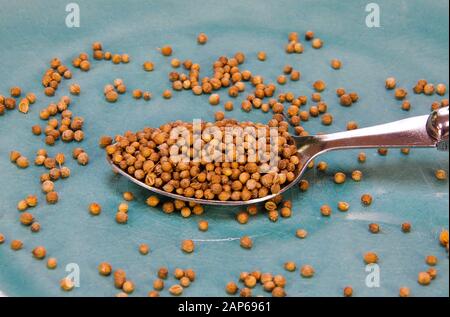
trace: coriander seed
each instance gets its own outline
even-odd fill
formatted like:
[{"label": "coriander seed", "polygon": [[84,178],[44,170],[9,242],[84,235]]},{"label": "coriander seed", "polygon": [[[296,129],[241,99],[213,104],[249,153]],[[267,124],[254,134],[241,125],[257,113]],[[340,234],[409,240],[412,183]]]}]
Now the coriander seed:
[{"label": "coriander seed", "polygon": [[368,206],[372,204],[373,199],[371,195],[369,194],[363,194],[361,197],[361,201],[363,205]]},{"label": "coriander seed", "polygon": [[186,252],[187,253],[192,253],[194,251],[195,247],[195,245],[193,241],[191,240],[183,240],[181,246],[182,251]]},{"label": "coriander seed", "polygon": [[143,255],[147,255],[149,253],[150,249],[148,245],[144,243],[139,245],[139,253]]},{"label": "coriander seed", "polygon": [[172,286],[169,289],[169,293],[175,296],[178,296],[182,294],[183,292],[183,287],[177,284]]},{"label": "coriander seed", "polygon": [[390,90],[395,88],[396,86],[396,79],[394,77],[390,77],[386,79],[385,84],[386,89],[389,89]]},{"label": "coriander seed", "polygon": [[286,262],[284,265],[285,270],[290,271],[288,272],[292,272],[296,270],[296,266],[295,262],[289,261],[291,262]]},{"label": "coriander seed", "polygon": [[380,227],[379,225],[375,223],[371,223],[370,225],[369,223],[369,231],[372,233],[376,234],[380,232]]},{"label": "coriander seed", "polygon": [[197,40],[198,44],[205,45],[208,40],[208,38],[206,34],[205,33],[201,33],[197,36]]},{"label": "coriander seed", "polygon": [[245,236],[240,239],[240,246],[245,249],[251,249],[253,245],[253,243],[250,237],[249,236]]},{"label": "coriander seed", "polygon": [[353,295],[353,288],[351,286],[347,286],[343,289],[343,293],[344,297],[352,297]]},{"label": "coriander seed", "polygon": [[342,62],[340,60],[336,59],[332,59],[331,62],[331,67],[336,70],[340,69],[342,66]]},{"label": "coriander seed", "polygon": [[446,180],[447,178],[447,173],[446,171],[442,169],[439,169],[435,171],[435,175],[436,179],[441,180]]},{"label": "coriander seed", "polygon": [[23,225],[28,226],[30,226],[34,221],[34,217],[31,213],[25,212],[20,215],[20,221]]},{"label": "coriander seed", "polygon": [[348,211],[350,206],[349,203],[343,201],[339,201],[337,206],[340,211],[344,212]]},{"label": "coriander seed", "polygon": [[134,292],[135,288],[134,283],[132,281],[126,280],[128,281],[125,281],[122,287],[122,289],[125,293],[130,294],[133,292]]},{"label": "coriander seed", "polygon": [[153,286],[154,290],[160,291],[164,289],[164,284],[165,284],[163,280],[158,278],[159,279],[157,279],[153,282]]},{"label": "coriander seed", "polygon": [[409,233],[411,230],[411,224],[409,223],[403,223],[401,226],[402,231],[405,233]]},{"label": "coriander seed", "polygon": [[207,231],[209,226],[207,221],[203,220],[202,220],[198,222],[198,227],[200,231]]},{"label": "coriander seed", "polygon": [[11,249],[15,251],[19,251],[18,250],[22,249],[23,245],[23,242],[20,240],[12,240],[11,244],[10,245]]},{"label": "coriander seed", "polygon": [[47,268],[50,269],[55,269],[57,266],[57,259],[55,258],[49,258],[47,261]]},{"label": "coriander seed", "polygon": [[74,287],[75,286],[73,282],[70,278],[65,278],[60,281],[60,286],[62,290],[67,291],[71,291]]},{"label": "coriander seed", "polygon": [[100,275],[105,276],[109,276],[111,274],[112,270],[112,265],[107,262],[101,262],[98,267],[98,271]]},{"label": "coriander seed", "polygon": [[128,220],[128,214],[124,212],[120,211],[119,210],[116,214],[115,218],[117,223],[122,224],[126,224]]},{"label": "coriander seed", "polygon": [[169,46],[163,46],[160,50],[161,54],[164,56],[168,56],[172,55],[172,48]]},{"label": "coriander seed", "polygon": [[357,182],[361,181],[363,175],[361,171],[357,170],[356,170],[354,171],[353,171],[351,176],[353,180]]},{"label": "coriander seed", "polygon": [[322,216],[323,216],[327,217],[331,215],[332,210],[330,206],[328,205],[322,205],[320,209]]},{"label": "coriander seed", "polygon": [[409,297],[410,295],[410,289],[406,287],[401,287],[399,290],[399,296],[402,297]]},{"label": "coriander seed", "polygon": [[430,255],[426,257],[425,261],[427,265],[433,266],[437,265],[438,261],[437,257],[432,255]]},{"label": "coriander seed", "polygon": [[371,264],[379,262],[378,261],[378,255],[376,253],[372,252],[368,252],[366,253],[365,253],[363,258],[365,263],[367,264]]},{"label": "coriander seed", "polygon": [[430,284],[431,282],[431,277],[429,273],[427,272],[420,272],[418,275],[418,283],[425,286]]},{"label": "coriander seed", "polygon": [[89,211],[92,215],[96,215],[95,216],[100,214],[102,209],[100,204],[99,204],[95,202],[94,202],[89,205]]},{"label": "coriander seed", "polygon": [[345,174],[341,172],[337,172],[334,176],[334,181],[336,184],[340,184],[344,183],[346,179],[346,175]]},{"label": "coriander seed", "polygon": [[34,248],[32,252],[33,256],[37,259],[41,260],[41,259],[45,258],[46,254],[46,250],[43,246],[39,246],[35,248]]},{"label": "coriander seed", "polygon": [[233,282],[228,282],[225,288],[225,289],[228,294],[233,295],[237,293],[238,289],[238,288],[237,284]]},{"label": "coriander seed", "polygon": [[308,265],[305,265],[301,267],[300,272],[301,276],[305,278],[310,278],[314,276],[315,272],[314,268],[312,266]]}]

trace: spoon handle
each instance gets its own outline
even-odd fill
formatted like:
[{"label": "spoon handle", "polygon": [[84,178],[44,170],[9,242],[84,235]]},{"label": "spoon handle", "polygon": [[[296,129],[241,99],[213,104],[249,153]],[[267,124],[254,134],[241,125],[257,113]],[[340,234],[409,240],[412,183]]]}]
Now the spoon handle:
[{"label": "spoon handle", "polygon": [[380,125],[343,132],[316,136],[322,145],[322,151],[355,148],[403,147],[435,147],[439,150],[448,151],[449,146],[449,107],[445,107],[433,112],[429,115],[419,116]]}]

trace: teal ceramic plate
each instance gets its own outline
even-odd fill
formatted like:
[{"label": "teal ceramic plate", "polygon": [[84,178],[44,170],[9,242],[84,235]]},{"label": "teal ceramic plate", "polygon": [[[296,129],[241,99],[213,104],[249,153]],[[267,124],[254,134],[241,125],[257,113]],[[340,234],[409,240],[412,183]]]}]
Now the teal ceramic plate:
[{"label": "teal ceramic plate", "polygon": [[[151,288],[158,267],[193,268],[197,273],[197,280],[183,294],[187,296],[223,296],[225,283],[237,280],[240,272],[258,270],[282,274],[287,278],[286,293],[291,296],[341,296],[343,287],[352,284],[355,296],[397,296],[400,286],[410,287],[413,296],[449,296],[449,269],[447,253],[437,242],[440,231],[449,226],[448,181],[436,181],[434,171],[439,168],[448,170],[448,154],[430,150],[412,150],[408,157],[393,149],[385,158],[370,150],[365,165],[357,162],[357,151],[330,153],[323,157],[330,167],[324,175],[311,169],[305,176],[312,184],[306,194],[294,189],[285,196],[293,201],[293,217],[273,223],[263,214],[253,217],[247,225],[239,225],[234,218],[240,208],[208,208],[203,216],[184,219],[179,214],[166,215],[158,208],[150,208],[144,202],[149,193],[121,177],[113,175],[97,143],[101,134],[113,135],[174,120],[213,119],[214,111],[221,110],[228,97],[225,91],[221,92],[222,106],[209,106],[207,96],[198,97],[187,91],[173,93],[173,99],[165,100],[160,95],[169,85],[167,75],[171,70],[169,60],[158,53],[157,48],[169,43],[174,49],[173,57],[183,60],[189,58],[201,64],[203,75],[211,75],[211,66],[217,57],[243,51],[247,57],[244,67],[274,82],[285,64],[291,64],[303,74],[299,82],[290,82],[277,91],[311,95],[314,80],[323,79],[329,85],[323,96],[335,118],[334,125],[323,127],[318,118],[308,121],[304,126],[310,133],[344,131],[347,121],[356,120],[361,127],[428,113],[432,102],[448,97],[410,95],[411,112],[402,111],[392,92],[384,89],[384,79],[395,75],[400,86],[410,89],[421,77],[435,83],[449,83],[448,1],[377,1],[380,9],[380,28],[366,27],[366,1],[77,1],[80,9],[80,28],[66,28],[66,3],[59,1],[8,1],[0,0],[0,93],[6,95],[12,85],[20,85],[25,92],[34,91],[39,99],[27,115],[12,110],[0,118],[0,230],[8,239],[0,248],[0,291],[7,296],[114,296],[117,292],[111,278],[98,276],[97,265],[106,260],[116,268],[124,268],[136,285],[135,296],[145,296]],[[85,118],[85,140],[80,144],[58,144],[48,148],[49,154],[66,153],[72,176],[55,184],[61,200],[55,205],[47,205],[40,189],[39,176],[45,169],[35,166],[20,170],[9,162],[9,151],[17,150],[32,159],[37,149],[44,147],[43,137],[31,135],[31,126],[39,122],[39,111],[68,92],[69,83],[80,83],[82,94],[73,98],[72,112]],[[58,57],[67,65],[80,52],[89,52],[93,41],[101,41],[107,51],[131,55],[129,65],[93,61],[88,73],[73,70],[73,80],[63,82],[54,98],[44,97],[40,81],[51,57]],[[103,86],[121,77],[130,91],[137,88],[150,90],[155,97],[149,102],[133,100],[129,92],[112,105],[103,98]],[[325,43],[322,50],[313,50],[308,43],[303,55],[284,54],[288,32],[303,32],[312,29]],[[29,194],[37,194],[41,203],[31,211],[42,225],[41,232],[33,234],[18,222],[17,202]],[[367,287],[367,272],[361,256],[369,250],[379,253],[380,287]],[[423,259],[430,254],[438,256],[438,276],[428,288],[417,284],[417,273],[428,269]],[[77,264],[80,274],[80,286],[68,294],[59,289],[59,280],[68,274],[65,270],[67,264]],[[130,204],[128,225],[117,225],[113,217],[125,191],[132,191],[138,198]],[[359,93],[360,101],[351,108],[340,107],[334,92],[339,86]],[[58,258],[59,268],[50,272],[43,261],[32,259],[31,250],[38,245],[46,246],[49,256]],[[235,100],[235,110],[226,115],[242,120],[267,122],[271,116],[257,111],[242,113],[239,100]],[[313,265],[317,274],[311,279],[302,279],[299,272],[289,273],[282,268],[286,261]],[[331,178],[337,170],[350,174],[353,169],[362,169],[365,178],[359,184],[350,180],[338,187]],[[81,145],[92,158],[88,166],[80,167],[70,156],[72,149]],[[189,255],[183,254],[179,247],[182,239],[195,239],[196,251]],[[249,234],[255,242],[252,251],[242,249],[237,239]],[[104,207],[99,217],[90,216],[86,208],[94,200]],[[369,207],[362,207],[359,200],[362,193],[372,193],[375,202]],[[8,247],[12,239],[24,240],[24,249],[15,253]],[[328,218],[320,217],[321,204],[331,204],[334,213]],[[348,213],[337,212],[336,203],[342,200],[352,204]],[[195,43],[199,32],[207,32],[210,41],[204,46]],[[142,257],[137,250],[139,243],[151,245],[151,254]],[[204,233],[197,230],[198,219],[208,220],[211,229]],[[367,231],[370,222],[380,223],[382,230],[377,236]],[[328,65],[332,58],[342,59],[343,67],[338,72]],[[144,72],[141,65],[146,59],[155,62],[154,72]],[[305,228],[310,234],[303,241],[294,236],[297,228]],[[411,233],[403,234],[399,228],[404,221],[413,224]],[[265,62],[258,61],[256,55],[262,49],[268,54]],[[266,295],[260,288],[255,288],[254,295]]]}]

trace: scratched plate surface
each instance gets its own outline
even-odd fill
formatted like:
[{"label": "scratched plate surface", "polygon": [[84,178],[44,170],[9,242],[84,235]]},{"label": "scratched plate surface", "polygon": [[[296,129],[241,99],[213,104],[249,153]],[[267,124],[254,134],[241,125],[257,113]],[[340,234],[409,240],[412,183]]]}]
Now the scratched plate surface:
[{"label": "scratched plate surface", "polygon": [[[419,78],[425,78],[434,83],[449,83],[448,1],[377,1],[381,9],[381,28],[371,30],[365,26],[365,1],[141,1],[77,1],[81,10],[81,28],[65,28],[65,3],[60,1],[0,1],[0,93],[6,95],[12,85],[37,93],[38,100],[27,116],[12,110],[0,118],[0,230],[8,239],[0,248],[0,292],[8,296],[114,296],[117,292],[110,277],[99,277],[96,268],[101,261],[108,261],[116,268],[124,268],[136,285],[135,296],[146,296],[159,266],[194,268],[199,278],[183,293],[187,296],[223,296],[226,282],[238,279],[239,272],[257,270],[284,274],[287,279],[286,291],[289,296],[341,296],[343,286],[352,285],[356,296],[397,296],[399,286],[409,286],[414,296],[449,296],[449,268],[446,251],[438,244],[438,233],[449,225],[448,181],[437,181],[433,174],[436,168],[448,169],[448,154],[430,150],[412,150],[408,157],[394,149],[384,158],[371,149],[363,166],[356,161],[357,151],[330,153],[323,157],[330,167],[326,175],[310,170],[305,176],[311,183],[310,191],[301,195],[295,188],[285,197],[293,200],[293,217],[272,223],[262,214],[251,218],[247,225],[239,225],[234,218],[240,208],[208,208],[204,216],[184,219],[177,214],[166,215],[159,209],[146,206],[147,193],[122,177],[112,174],[97,143],[101,134],[113,135],[174,120],[213,119],[213,113],[224,106],[211,107],[206,96],[197,97],[186,91],[174,93],[172,100],[162,100],[161,93],[168,85],[169,60],[158,54],[156,48],[169,43],[178,59],[190,58],[202,65],[202,75],[210,74],[211,64],[220,55],[230,55],[241,49],[248,57],[243,67],[273,82],[288,62],[302,72],[302,80],[288,84],[278,90],[310,95],[312,81],[324,78],[329,88],[322,94],[336,120],[333,125],[324,128],[316,118],[304,124],[311,133],[343,131],[348,120],[357,120],[361,127],[428,113],[432,102],[441,98],[410,95],[412,109],[407,113],[384,87],[385,77],[395,76],[401,86],[411,88]],[[45,168],[33,166],[21,171],[9,162],[9,151],[18,150],[32,160],[37,149],[45,146],[42,136],[32,136],[30,128],[39,121],[38,111],[68,92],[68,83],[80,83],[82,94],[73,98],[72,112],[85,118],[85,140],[80,144],[58,144],[49,149],[50,154],[65,152],[72,176],[55,184],[61,200],[55,205],[47,205],[40,191],[39,176]],[[57,55],[67,65],[77,53],[90,50],[91,42],[99,40],[109,51],[130,54],[132,63],[122,65],[93,61],[91,71],[84,73],[74,69],[72,81],[64,81],[52,100],[43,96],[40,80],[51,58]],[[308,44],[303,55],[286,55],[283,50],[289,31],[303,32],[312,28],[326,43],[322,50],[312,50]],[[155,97],[149,102],[133,100],[129,92],[114,104],[108,104],[103,98],[102,87],[118,77],[123,78],[130,91],[136,88],[149,89]],[[37,194],[41,203],[31,211],[42,225],[42,232],[34,234],[18,223],[17,202],[29,194]],[[380,288],[368,288],[362,255],[371,249],[380,255]],[[427,269],[423,259],[431,253],[439,257],[438,276],[428,288],[417,285],[417,273]],[[65,265],[76,262],[80,269],[80,287],[69,293],[61,292],[58,281],[66,274]],[[128,225],[117,225],[114,220],[116,209],[127,189],[138,197],[130,205]],[[359,93],[361,100],[350,109],[338,105],[334,90],[341,86]],[[313,265],[317,273],[313,279],[302,279],[299,273],[284,272],[282,264],[286,261]],[[30,252],[37,245],[46,246],[49,256],[58,258],[59,266],[55,271],[47,270],[44,262],[33,259]],[[365,178],[359,184],[350,180],[339,187],[331,181],[336,170],[348,173],[355,169],[362,169]],[[255,111],[243,114],[236,99],[235,110],[227,115],[242,120],[266,122],[271,115]],[[81,145],[89,154],[92,162],[82,168],[70,157],[71,149]],[[181,239],[195,239],[197,248],[192,255],[180,252]],[[103,213],[95,218],[88,214],[87,205],[95,200],[103,206]],[[255,245],[251,251],[240,248],[238,237],[251,235]],[[359,202],[360,195],[367,192],[375,196],[373,205],[364,209]],[[25,248],[17,253],[9,249],[11,239],[23,239]],[[329,203],[334,209],[331,218],[320,217],[319,207]],[[348,201],[352,206],[346,214],[338,212],[335,206],[339,200]],[[154,60],[156,70],[148,74],[140,68],[144,60]],[[367,227],[370,222],[378,222],[383,230],[379,235],[369,234]],[[333,71],[328,64],[333,57],[343,60],[343,70]],[[196,34],[206,32],[210,39],[205,46],[196,45]],[[198,232],[198,219],[206,219],[211,226],[207,233]],[[151,246],[150,255],[141,256],[136,247],[144,242]],[[294,237],[297,228],[305,228],[310,235],[304,241]],[[400,224],[406,221],[412,222],[412,233],[401,233]],[[267,62],[260,62],[254,57],[259,49],[267,52]],[[222,101],[229,100],[225,92],[221,92]],[[266,294],[258,287],[253,294]]]}]

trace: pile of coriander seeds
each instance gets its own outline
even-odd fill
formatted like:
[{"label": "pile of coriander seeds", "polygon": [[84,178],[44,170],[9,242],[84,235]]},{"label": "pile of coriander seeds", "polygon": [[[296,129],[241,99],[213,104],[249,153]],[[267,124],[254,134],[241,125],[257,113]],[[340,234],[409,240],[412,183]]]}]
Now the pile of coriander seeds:
[{"label": "pile of coriander seeds", "polygon": [[[215,128],[222,133],[222,138],[218,139],[207,133],[202,133],[198,140],[194,140],[193,123],[175,122],[166,124],[157,129],[153,128],[146,128],[136,133],[128,132],[123,136],[117,136],[114,144],[108,145],[105,149],[113,163],[135,178],[152,187],[160,188],[169,193],[175,193],[189,198],[194,197],[198,199],[246,201],[255,198],[261,198],[271,194],[277,194],[281,188],[295,179],[300,165],[300,161],[295,144],[287,131],[288,126],[275,121],[277,133],[277,144],[270,144],[270,137],[265,138],[265,147],[263,155],[267,156],[267,162],[256,160],[257,139],[250,134],[242,134],[242,144],[237,141],[225,142],[227,128],[239,127],[243,133],[246,128],[262,128],[265,134],[269,137],[269,126],[247,122],[242,123],[232,120],[225,119],[214,123],[201,123],[201,132],[205,132],[210,128]],[[188,132],[188,136],[173,136],[172,132],[181,127]],[[188,161],[183,161],[178,154],[183,146]],[[274,166],[270,166],[270,154],[275,162]],[[216,150],[227,147],[231,147],[229,151]],[[254,153],[255,161],[249,160]],[[198,155],[199,161],[193,159]],[[205,150],[208,153],[197,153]],[[209,160],[204,159],[205,155]]]}]

